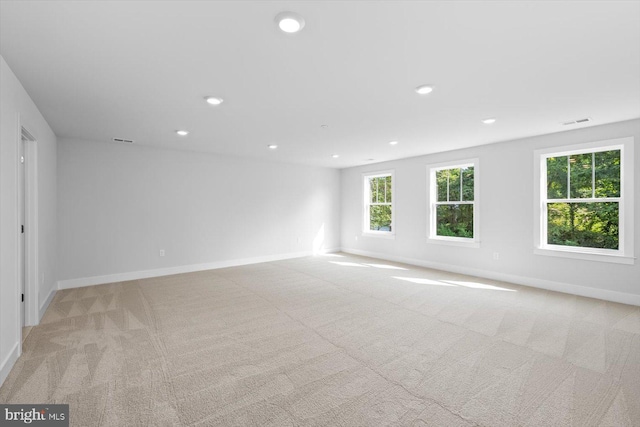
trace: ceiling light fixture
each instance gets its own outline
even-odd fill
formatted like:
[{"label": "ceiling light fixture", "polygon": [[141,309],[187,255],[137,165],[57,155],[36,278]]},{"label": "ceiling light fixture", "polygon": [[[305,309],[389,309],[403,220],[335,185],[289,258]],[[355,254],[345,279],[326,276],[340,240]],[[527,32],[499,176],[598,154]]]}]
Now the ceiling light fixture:
[{"label": "ceiling light fixture", "polygon": [[423,95],[431,93],[433,90],[433,86],[427,85],[422,85],[415,88],[416,93]]},{"label": "ceiling light fixture", "polygon": [[488,119],[484,119],[481,121],[485,124],[492,124],[496,122],[496,119],[494,118],[486,118]]},{"label": "ceiling light fixture", "polygon": [[176,130],[176,133],[181,136],[185,136],[189,134],[189,132],[185,130]]},{"label": "ceiling light fixture", "polygon": [[278,146],[274,144],[270,144],[272,145],[268,145],[268,148],[272,150],[274,150],[278,148]]},{"label": "ceiling light fixture", "polygon": [[220,105],[222,102],[223,104],[223,99],[218,97],[209,96],[205,98],[206,102],[212,105]]},{"label": "ceiling light fixture", "polygon": [[333,153],[332,158],[337,158],[340,156],[338,154],[334,154]]},{"label": "ceiling light fixture", "polygon": [[298,32],[304,28],[305,24],[305,20],[299,15],[295,13],[291,12],[282,12],[275,16],[275,20],[282,31],[286,33],[294,33]]},{"label": "ceiling light fixture", "polygon": [[397,145],[398,143],[398,141],[396,140],[392,141],[390,141],[389,144],[392,145]]}]

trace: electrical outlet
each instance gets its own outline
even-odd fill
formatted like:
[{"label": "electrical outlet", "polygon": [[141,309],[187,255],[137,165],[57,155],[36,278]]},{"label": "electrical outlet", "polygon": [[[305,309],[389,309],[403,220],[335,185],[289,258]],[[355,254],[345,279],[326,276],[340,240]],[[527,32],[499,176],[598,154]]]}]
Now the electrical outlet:
[{"label": "electrical outlet", "polygon": [[166,256],[165,255],[165,250],[163,249],[162,248],[159,252],[159,256],[162,257]]},{"label": "electrical outlet", "polygon": [[493,255],[493,260],[498,261],[499,259],[500,254],[498,252],[494,252]]},{"label": "electrical outlet", "polygon": [[355,237],[355,241],[358,241],[358,237],[357,234]]}]

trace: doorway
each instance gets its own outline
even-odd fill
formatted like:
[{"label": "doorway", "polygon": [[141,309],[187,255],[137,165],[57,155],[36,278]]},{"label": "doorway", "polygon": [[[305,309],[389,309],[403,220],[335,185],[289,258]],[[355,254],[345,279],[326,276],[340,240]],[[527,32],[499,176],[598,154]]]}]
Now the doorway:
[{"label": "doorway", "polygon": [[32,326],[38,324],[37,297],[37,249],[38,245],[37,238],[37,158],[36,141],[32,134],[21,126],[20,140],[17,148],[18,156],[17,182],[18,186],[18,204],[17,208],[18,220],[18,293],[20,330],[23,342],[28,335]]},{"label": "doorway", "polygon": [[27,140],[23,135],[19,144],[18,199],[18,214],[20,230],[18,247],[19,255],[19,268],[20,300],[20,319],[22,330],[22,341],[24,341],[30,330],[31,329],[26,327],[25,311],[25,304],[27,261],[25,229],[26,225],[26,170],[25,166],[26,160],[26,148]]}]

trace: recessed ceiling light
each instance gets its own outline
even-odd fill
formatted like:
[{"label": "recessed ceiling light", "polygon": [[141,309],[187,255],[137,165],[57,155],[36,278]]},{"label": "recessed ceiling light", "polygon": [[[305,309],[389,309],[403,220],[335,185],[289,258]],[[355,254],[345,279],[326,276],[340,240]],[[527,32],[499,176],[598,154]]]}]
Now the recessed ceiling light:
[{"label": "recessed ceiling light", "polygon": [[392,145],[397,145],[398,143],[398,141],[394,140],[395,141],[390,141],[389,144]]},{"label": "recessed ceiling light", "polygon": [[268,145],[268,148],[272,150],[274,150],[278,148],[278,146],[274,144],[270,144],[272,145]]},{"label": "recessed ceiling light", "polygon": [[433,90],[433,86],[427,85],[422,85],[417,87],[416,86],[415,90],[418,94],[423,95],[431,93]]},{"label": "recessed ceiling light", "polygon": [[298,32],[304,28],[305,24],[305,20],[299,15],[295,13],[291,12],[282,12],[276,15],[275,19],[280,29],[281,30],[286,33],[294,33]]},{"label": "recessed ceiling light", "polygon": [[334,154],[333,153],[332,158],[337,158],[340,156],[338,154]]},{"label": "recessed ceiling light", "polygon": [[485,124],[492,124],[496,122],[496,119],[494,118],[486,118],[488,119],[484,119],[481,121]]},{"label": "recessed ceiling light", "polygon": [[176,133],[181,136],[185,136],[189,134],[189,132],[185,130],[176,130]]},{"label": "recessed ceiling light", "polygon": [[223,101],[223,99],[218,97],[217,97],[210,96],[205,98],[207,103],[208,103],[212,105],[220,105]]}]

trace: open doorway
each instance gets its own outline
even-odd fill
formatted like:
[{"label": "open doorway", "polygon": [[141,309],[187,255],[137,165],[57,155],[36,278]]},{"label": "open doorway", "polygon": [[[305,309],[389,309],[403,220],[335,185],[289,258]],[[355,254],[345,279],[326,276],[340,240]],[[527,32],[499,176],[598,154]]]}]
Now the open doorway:
[{"label": "open doorway", "polygon": [[39,323],[33,308],[37,306],[37,288],[36,284],[37,276],[37,234],[36,213],[37,201],[36,153],[35,138],[25,128],[21,128],[21,137],[18,148],[18,230],[19,234],[18,245],[18,274],[21,336],[23,344],[33,326]]},{"label": "open doorway", "polygon": [[20,319],[22,330],[22,340],[23,344],[30,330],[25,319],[26,308],[25,310],[25,301],[27,269],[27,259],[25,231],[26,221],[26,169],[25,165],[26,161],[26,149],[27,140],[23,134],[19,145],[18,198],[18,215],[20,226],[19,242],[18,246],[19,270],[19,279],[21,299],[20,304]]}]

